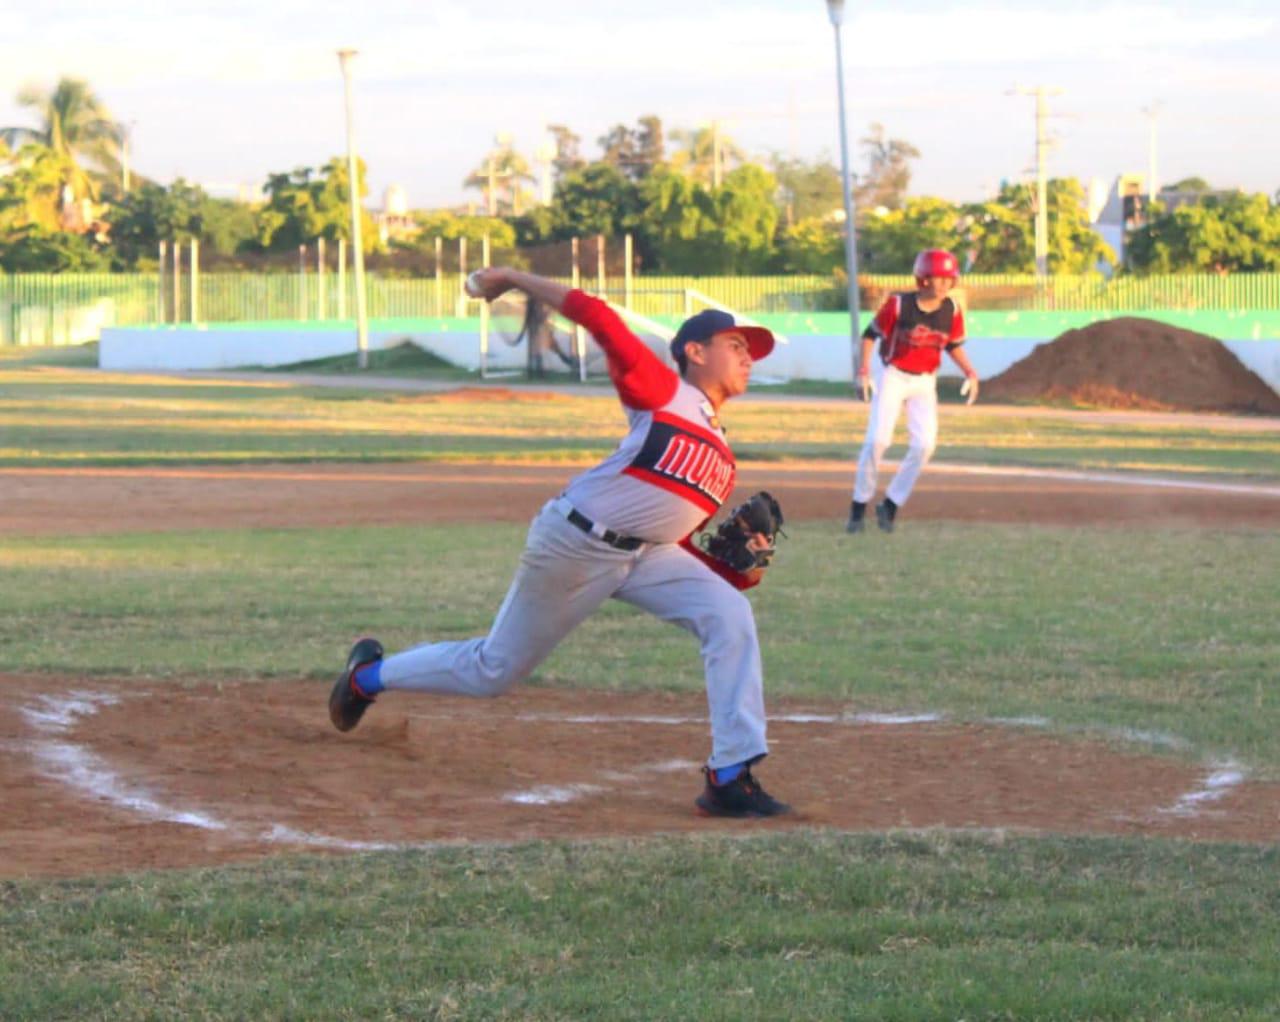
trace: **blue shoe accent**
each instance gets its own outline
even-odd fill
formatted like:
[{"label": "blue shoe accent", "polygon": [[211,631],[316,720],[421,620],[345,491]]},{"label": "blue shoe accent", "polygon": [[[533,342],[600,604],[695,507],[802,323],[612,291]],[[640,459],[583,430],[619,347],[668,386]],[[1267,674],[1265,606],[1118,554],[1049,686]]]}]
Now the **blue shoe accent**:
[{"label": "blue shoe accent", "polygon": [[745,762],[744,762],[720,768],[713,770],[713,784],[720,786],[731,783],[743,772],[747,765]]},{"label": "blue shoe accent", "polygon": [[361,667],[356,671],[353,680],[358,689],[368,697],[372,697],[384,691],[385,687],[381,680],[382,660],[376,660]]}]

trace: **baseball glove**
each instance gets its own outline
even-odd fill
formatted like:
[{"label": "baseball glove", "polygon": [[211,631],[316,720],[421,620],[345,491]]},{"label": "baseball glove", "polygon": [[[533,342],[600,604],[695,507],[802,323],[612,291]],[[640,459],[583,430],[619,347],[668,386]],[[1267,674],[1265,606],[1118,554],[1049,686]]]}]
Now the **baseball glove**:
[{"label": "baseball glove", "polygon": [[[769,492],[760,491],[732,510],[714,532],[703,533],[699,541],[707,554],[738,572],[744,573],[756,568],[767,568],[776,550],[776,536],[785,534],[781,529],[784,519],[780,504]],[[767,545],[756,550],[749,545],[755,534],[762,534],[767,539]]]}]

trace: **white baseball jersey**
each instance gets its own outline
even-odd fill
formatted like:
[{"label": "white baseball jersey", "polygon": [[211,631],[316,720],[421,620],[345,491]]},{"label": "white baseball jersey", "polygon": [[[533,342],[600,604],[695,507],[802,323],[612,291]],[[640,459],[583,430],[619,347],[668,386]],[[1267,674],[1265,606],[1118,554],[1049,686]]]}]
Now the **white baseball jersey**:
[{"label": "white baseball jersey", "polygon": [[[571,482],[562,496],[548,502],[534,519],[518,569],[487,637],[428,643],[385,658],[380,675],[386,689],[492,697],[528,676],[577,625],[607,599],[621,600],[691,632],[697,638],[704,663],[712,738],[711,769],[754,761],[767,753],[762,664],[751,603],[739,591],[756,583],[710,558],[687,537],[727,499],[734,486],[736,466],[710,402],[649,350],[604,303],[573,290],[563,304],[563,313],[591,331],[607,354],[610,373],[626,411],[631,429],[612,455]],[[638,544],[618,546],[569,517],[571,511]]]}]

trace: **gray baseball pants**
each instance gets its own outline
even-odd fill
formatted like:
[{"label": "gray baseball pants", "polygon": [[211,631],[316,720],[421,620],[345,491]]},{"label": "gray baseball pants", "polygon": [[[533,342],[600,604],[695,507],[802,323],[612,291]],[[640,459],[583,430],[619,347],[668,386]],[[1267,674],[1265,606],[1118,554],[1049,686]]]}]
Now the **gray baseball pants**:
[{"label": "gray baseball pants", "polygon": [[562,512],[563,500],[552,500],[534,518],[516,575],[486,638],[424,644],[386,658],[380,674],[385,689],[494,697],[530,675],[566,636],[608,598],[619,599],[689,631],[699,640],[704,666],[712,739],[709,766],[715,770],[767,754],[761,656],[752,609],[748,598],[676,544],[646,544],[633,551],[618,550],[570,523]]}]

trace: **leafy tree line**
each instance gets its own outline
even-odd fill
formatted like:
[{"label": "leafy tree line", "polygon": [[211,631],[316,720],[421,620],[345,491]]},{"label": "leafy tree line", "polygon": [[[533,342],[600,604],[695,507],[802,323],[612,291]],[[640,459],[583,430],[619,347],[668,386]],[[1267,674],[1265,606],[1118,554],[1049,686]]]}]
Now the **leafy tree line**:
[{"label": "leafy tree line", "polygon": [[[549,245],[575,237],[632,235],[642,270],[677,274],[790,273],[844,275],[841,174],[829,159],[751,158],[715,125],[669,130],[653,115],[613,127],[597,140],[599,156],[584,157],[582,139],[566,125],[551,125],[554,144],[537,155],[555,180],[550,202],[540,203],[531,189],[539,183],[530,163],[504,138],[461,183],[483,195],[480,212],[421,211],[414,214],[416,231],[382,246],[372,217],[366,213],[361,236],[377,258],[421,271],[434,266],[434,239],[480,241],[486,234],[497,251]],[[127,192],[120,181],[125,133],[84,81],[63,78],[52,90],[26,89],[17,98],[34,116],[38,126],[0,128],[0,269],[8,272],[129,270],[154,267],[158,242],[200,239],[204,265],[256,266],[276,255],[276,265],[293,265],[285,256],[318,239],[349,240],[349,183],[345,159],[268,175],[264,201],[252,204],[215,198],[183,179],[166,187],[140,177]],[[860,270],[870,273],[905,273],[921,247],[954,249],[967,273],[1028,273],[1034,271],[1034,190],[1029,184],[1004,184],[993,200],[963,204],[908,194],[917,149],[874,123],[858,144],[863,166],[855,182]],[[1169,211],[1157,202],[1128,240],[1125,268],[1133,272],[1280,271],[1280,206],[1272,197],[1226,192]],[[1084,187],[1076,179],[1055,179],[1048,185],[1049,268],[1054,273],[1087,273],[1116,257],[1086,220]],[[360,164],[356,186],[366,196],[365,167]]]}]

